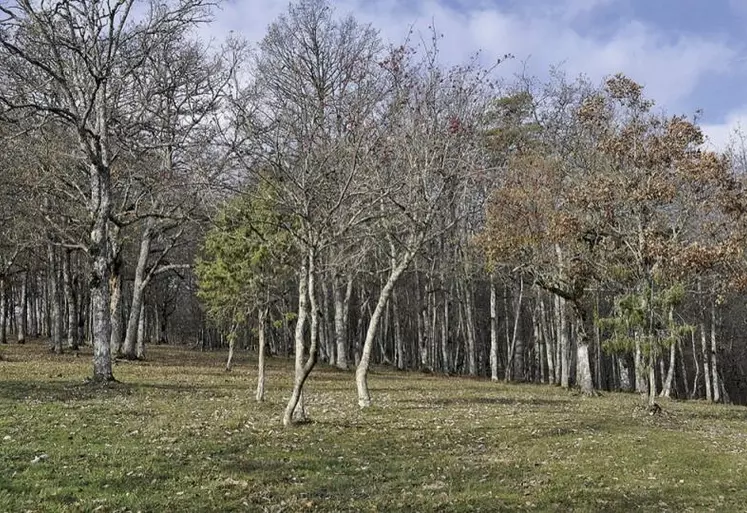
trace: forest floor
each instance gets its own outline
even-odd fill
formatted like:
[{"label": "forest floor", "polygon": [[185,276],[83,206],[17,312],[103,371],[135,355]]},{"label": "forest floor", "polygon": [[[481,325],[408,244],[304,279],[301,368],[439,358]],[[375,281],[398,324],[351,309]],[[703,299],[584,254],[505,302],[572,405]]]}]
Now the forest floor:
[{"label": "forest floor", "polygon": [[53,357],[39,342],[21,346],[3,346],[0,364],[0,512],[31,511],[163,512],[240,511],[274,512],[301,511],[747,511],[747,408],[664,400],[662,415],[650,416],[638,395],[610,394],[588,399],[552,386],[495,384],[482,380],[442,377],[378,369],[369,377],[375,406],[363,411],[358,408],[352,374],[318,365],[307,385],[307,408],[312,422],[284,430],[279,419],[290,391],[291,360],[270,359],[266,403],[254,402],[255,372],[252,356],[240,352],[233,372],[223,372],[225,353],[201,353],[187,349],[150,347],[146,362],[116,364],[114,372],[120,383],[100,388],[83,382],[90,373],[90,351]]}]

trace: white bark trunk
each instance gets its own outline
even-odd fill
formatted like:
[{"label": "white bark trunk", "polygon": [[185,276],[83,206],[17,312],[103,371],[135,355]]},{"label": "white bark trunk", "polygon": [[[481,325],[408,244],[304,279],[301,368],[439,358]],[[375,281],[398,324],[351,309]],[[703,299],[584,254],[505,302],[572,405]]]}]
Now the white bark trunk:
[{"label": "white bark trunk", "polygon": [[495,382],[499,380],[498,371],[498,328],[497,295],[495,280],[494,276],[491,273],[490,280],[490,358],[491,380]]},{"label": "white bark trunk", "polygon": [[715,298],[711,302],[711,327],[710,338],[711,346],[710,350],[711,362],[710,370],[712,377],[712,394],[714,402],[721,402],[721,386],[719,378],[717,358],[717,328],[718,326],[716,310],[716,302]]},{"label": "white bark trunk", "polygon": [[152,241],[151,220],[149,220],[141,239],[137,264],[135,273],[131,306],[122,351],[124,357],[130,359],[136,359],[137,328],[145,289],[147,285],[146,268]]},{"label": "white bark trunk", "polygon": [[20,274],[21,289],[20,300],[20,312],[16,320],[17,338],[18,344],[25,344],[26,340],[26,330],[27,300],[27,276],[25,271]]},{"label": "white bark trunk", "polygon": [[146,319],[146,311],[144,302],[141,302],[140,307],[138,318],[137,332],[136,349],[136,359],[143,359],[145,356],[144,352],[145,348]]},{"label": "white bark trunk", "polygon": [[560,357],[560,382],[562,388],[570,388],[570,373],[569,350],[569,333],[565,299],[557,296],[556,307],[556,314],[558,317],[558,349]]},{"label": "white bark trunk", "polygon": [[72,281],[71,258],[70,251],[66,251],[63,261],[63,272],[64,290],[67,306],[68,321],[67,338],[68,347],[73,350],[78,350],[79,341],[78,336],[78,319],[77,300],[74,293]]},{"label": "white bark trunk", "polygon": [[[311,371],[316,363],[318,347],[318,322],[319,312],[315,294],[315,264],[316,256],[313,250],[309,250],[308,263],[303,265],[299,274],[299,307],[295,338],[295,374],[293,391],[285,410],[283,418],[283,426],[290,426],[294,420],[304,420],[305,414],[302,399],[303,386]],[[310,345],[308,358],[304,364],[304,330],[308,314],[308,303],[311,307]]]},{"label": "white bark trunk", "polygon": [[[669,398],[671,395],[672,386],[674,382],[675,371],[676,361],[676,349],[677,345],[676,343],[672,343],[669,349],[669,367],[667,371],[666,377],[662,386],[662,391],[660,392],[660,396]],[[670,318],[672,316],[670,312]]]},{"label": "white bark trunk", "polygon": [[50,311],[51,344],[53,352],[57,354],[62,354],[63,350],[62,343],[62,314],[58,270],[57,257],[55,247],[49,242],[47,246],[48,256],[47,275],[49,291]]},{"label": "white bark trunk", "polygon": [[385,285],[382,287],[376,307],[370,319],[359,363],[356,370],[356,382],[359,406],[363,408],[371,406],[372,403],[368,386],[367,379],[372,348],[381,316],[387,304],[390,295],[394,286],[401,275],[408,266],[414,257],[414,252],[407,251],[397,266],[392,269]]},{"label": "white bark trunk", "polygon": [[91,209],[94,219],[90,244],[91,267],[90,294],[92,306],[91,322],[92,328],[93,360],[93,380],[98,381],[113,381],[110,344],[111,329],[109,274],[109,256],[107,234],[110,212],[110,175],[108,167],[101,165],[93,165],[90,171],[92,198],[91,196]]},{"label": "white bark trunk", "polygon": [[265,360],[266,340],[265,336],[266,328],[266,320],[268,313],[267,307],[259,309],[258,318],[258,371],[256,395],[255,396],[257,402],[263,402],[265,398]]},{"label": "white bark trunk", "polygon": [[[348,370],[348,363],[347,354],[348,350],[346,326],[345,309],[342,287],[338,280],[334,280],[333,285],[335,320],[336,360],[336,366],[341,369]],[[352,281],[349,277],[347,284],[352,287]]]},{"label": "white bark trunk", "polygon": [[7,344],[7,321],[8,317],[6,281],[4,276],[0,276],[0,344]]},{"label": "white bark trunk", "polygon": [[471,376],[477,376],[476,347],[476,339],[474,318],[473,309],[474,297],[470,282],[468,281],[464,283],[465,309],[467,328],[467,345],[468,369],[468,374]]}]

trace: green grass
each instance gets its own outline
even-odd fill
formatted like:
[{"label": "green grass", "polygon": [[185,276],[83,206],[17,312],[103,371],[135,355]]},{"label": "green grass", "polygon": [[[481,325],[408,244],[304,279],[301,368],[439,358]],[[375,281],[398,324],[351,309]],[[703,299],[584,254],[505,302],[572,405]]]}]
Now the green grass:
[{"label": "green grass", "polygon": [[[485,381],[376,370],[370,380],[376,406],[364,411],[358,410],[352,374],[318,366],[308,384],[307,408],[313,422],[289,429],[281,427],[280,416],[290,389],[290,361],[270,360],[267,403],[254,403],[255,373],[250,357],[240,353],[234,372],[223,373],[224,354],[150,347],[147,362],[118,364],[114,371],[120,382],[104,389],[83,383],[90,372],[90,354],[53,356],[40,344],[2,347],[5,360],[0,362],[0,512],[31,511],[181,511],[674,511],[747,511],[747,409],[690,402],[663,402],[663,416],[648,416],[638,396],[611,394],[587,399],[551,386],[493,384]],[[31,463],[43,453],[47,458]]]}]

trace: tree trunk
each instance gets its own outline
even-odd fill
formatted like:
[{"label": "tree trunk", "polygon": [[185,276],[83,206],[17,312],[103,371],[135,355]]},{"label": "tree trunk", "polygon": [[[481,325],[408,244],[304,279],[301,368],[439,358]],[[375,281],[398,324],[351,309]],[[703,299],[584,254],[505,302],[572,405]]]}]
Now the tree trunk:
[{"label": "tree trunk", "polygon": [[643,351],[642,353],[640,339],[638,333],[635,336],[635,358],[634,362],[635,380],[635,388],[637,393],[644,394],[648,393],[648,379],[644,372],[645,368]]},{"label": "tree trunk", "polygon": [[630,378],[629,362],[626,355],[616,356],[616,358],[618,369],[620,389],[625,392],[632,392],[634,388]]},{"label": "tree trunk", "polygon": [[137,336],[136,347],[136,359],[143,359],[145,356],[144,352],[145,346],[145,341],[147,313],[146,312],[145,303],[141,302],[139,314],[138,319]]},{"label": "tree trunk", "polygon": [[449,356],[449,350],[448,346],[449,338],[449,297],[446,291],[446,280],[442,278],[442,285],[444,289],[443,321],[441,327],[441,349],[443,364],[443,372],[449,374],[452,368]]},{"label": "tree trunk", "polygon": [[48,261],[47,273],[50,307],[51,346],[54,354],[62,354],[63,350],[62,341],[62,311],[60,297],[59,277],[57,261],[57,257],[54,245],[51,243],[47,243]]},{"label": "tree trunk", "polygon": [[490,358],[491,380],[495,382],[499,380],[498,373],[498,353],[499,349],[498,338],[498,319],[497,294],[494,274],[491,273],[490,278]]},{"label": "tree trunk", "polygon": [[25,271],[20,273],[21,291],[19,300],[20,312],[16,321],[17,335],[17,340],[18,344],[25,344],[26,340],[26,327],[27,305],[27,274]]},{"label": "tree trunk", "polygon": [[397,281],[414,257],[414,252],[407,251],[398,265],[392,269],[386,283],[380,292],[378,302],[369,322],[359,364],[356,370],[356,382],[359,406],[363,408],[371,406],[372,403],[368,386],[367,379],[368,372],[372,348],[377,331],[380,319],[393,289]]},{"label": "tree trunk", "polygon": [[557,329],[558,333],[557,337],[558,341],[558,347],[560,358],[560,382],[562,388],[570,388],[570,372],[569,349],[569,334],[568,321],[566,307],[566,300],[558,296],[556,300]]},{"label": "tree trunk", "polygon": [[93,381],[109,381],[113,380],[111,361],[111,325],[109,271],[109,255],[107,235],[111,207],[110,202],[110,175],[109,168],[104,165],[93,165],[90,171],[92,198],[91,196],[91,211],[94,221],[91,233],[89,253],[91,260],[90,294],[92,306],[91,322],[92,326],[93,360]]},{"label": "tree trunk", "polygon": [[548,383],[551,384],[556,384],[556,372],[554,356],[555,349],[554,338],[551,331],[548,326],[548,319],[546,305],[541,294],[539,299],[540,307],[540,321],[542,324],[543,338],[545,339]]},{"label": "tree trunk", "polygon": [[666,375],[662,384],[662,389],[660,393],[660,397],[671,397],[672,386],[674,382],[674,378],[676,362],[676,343],[672,343],[669,349],[669,366],[667,370]]},{"label": "tree trunk", "polygon": [[67,249],[63,261],[63,273],[64,293],[67,305],[67,313],[68,321],[67,338],[68,347],[72,350],[77,351],[79,346],[78,331],[78,319],[77,300],[74,293],[71,266],[71,251]]},{"label": "tree trunk", "polygon": [[6,284],[5,276],[0,275],[0,344],[7,344],[7,334],[6,327],[7,329],[8,308]]},{"label": "tree trunk", "polygon": [[508,344],[508,351],[505,372],[505,381],[510,381],[514,376],[515,358],[517,345],[519,324],[523,298],[524,284],[523,277],[520,277],[520,286],[518,300],[517,298],[514,314],[514,319],[512,335],[511,339]]},{"label": "tree trunk", "polygon": [[118,265],[113,265],[110,278],[110,320],[111,325],[110,338],[110,350],[113,355],[121,355],[123,337],[122,314],[122,279]]},{"label": "tree trunk", "polygon": [[147,285],[146,268],[152,241],[152,221],[148,219],[148,224],[143,232],[140,244],[138,260],[135,272],[131,306],[125,334],[124,344],[122,350],[122,355],[128,359],[136,359],[137,328],[139,320],[141,307],[143,303],[144,292]]},{"label": "tree trunk", "polygon": [[466,280],[463,286],[464,293],[467,341],[467,348],[468,374],[471,376],[477,376],[476,348],[476,338],[474,320],[474,296],[470,281]]},{"label": "tree trunk", "polygon": [[[314,289],[315,253],[310,249],[307,262],[302,265],[299,275],[299,292],[298,315],[295,336],[295,373],[293,390],[283,416],[283,426],[289,426],[294,422],[294,412],[297,420],[302,420],[305,415],[302,400],[303,385],[316,362],[317,354],[317,345],[318,313]],[[311,302],[311,320],[309,357],[304,364],[304,332],[308,314],[308,306]]]},{"label": "tree trunk", "polygon": [[582,306],[577,302],[573,302],[573,308],[577,323],[577,371],[576,373],[578,382],[577,384],[580,388],[582,394],[589,396],[594,394],[594,386],[593,382],[588,349],[589,345],[588,334],[586,327],[586,314]]},{"label": "tree trunk", "polygon": [[716,299],[714,293],[714,297],[711,303],[711,319],[710,342],[711,343],[710,352],[711,361],[710,370],[712,378],[712,394],[714,402],[721,402],[721,386],[719,382],[719,378],[717,358],[717,330],[718,326],[717,317]]},{"label": "tree trunk", "polygon": [[712,388],[711,389],[712,381],[710,366],[710,357],[707,339],[705,321],[701,319],[700,329],[701,335],[701,350],[703,371],[706,395],[706,399],[709,403],[713,401]]},{"label": "tree trunk", "polygon": [[235,346],[235,342],[237,337],[237,326],[234,324],[231,328],[230,332],[228,336],[229,348],[225,369],[226,372],[230,372],[232,369],[232,363],[234,355]]},{"label": "tree trunk", "polygon": [[268,307],[259,308],[258,317],[258,371],[256,395],[256,402],[263,402],[265,398],[265,358],[266,340],[265,336],[266,330],[266,320],[269,309]]},{"label": "tree trunk", "polygon": [[400,308],[397,295],[396,290],[392,290],[392,311],[394,326],[395,356],[395,362],[397,369],[404,370],[406,366],[405,349],[400,318]]}]

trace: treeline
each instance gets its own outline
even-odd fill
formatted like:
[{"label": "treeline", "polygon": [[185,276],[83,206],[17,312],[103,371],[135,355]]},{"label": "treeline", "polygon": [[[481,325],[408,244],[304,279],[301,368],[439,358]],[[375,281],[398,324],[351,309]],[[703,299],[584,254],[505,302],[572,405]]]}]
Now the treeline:
[{"label": "treeline", "polygon": [[439,61],[438,38],[392,46],[381,40],[375,28],[337,14],[324,0],[294,2],[270,27],[256,49],[232,39],[217,47],[199,42],[192,29],[209,20],[210,2],[162,2],[146,14],[135,14],[137,2],[72,2],[52,10],[22,1],[8,7],[0,24],[2,134],[8,150],[1,155],[0,339],[46,336],[55,352],[91,343],[94,350],[94,379],[110,381],[112,357],[143,358],[147,343],[189,343],[201,348],[250,346],[261,352],[257,399],[264,398],[262,367],[265,353],[295,357],[295,381],[283,422],[304,417],[303,386],[318,359],[355,372],[359,405],[372,404],[367,378],[370,365],[579,387],[587,395],[599,390],[634,390],[647,395],[744,402],[745,342],[740,329],[743,308],[745,208],[740,164],[746,153],[738,138],[725,154],[707,151],[696,120],[659,113],[638,84],[621,74],[597,84],[553,71],[545,82],[523,76],[505,84],[478,58],[450,67]]}]

